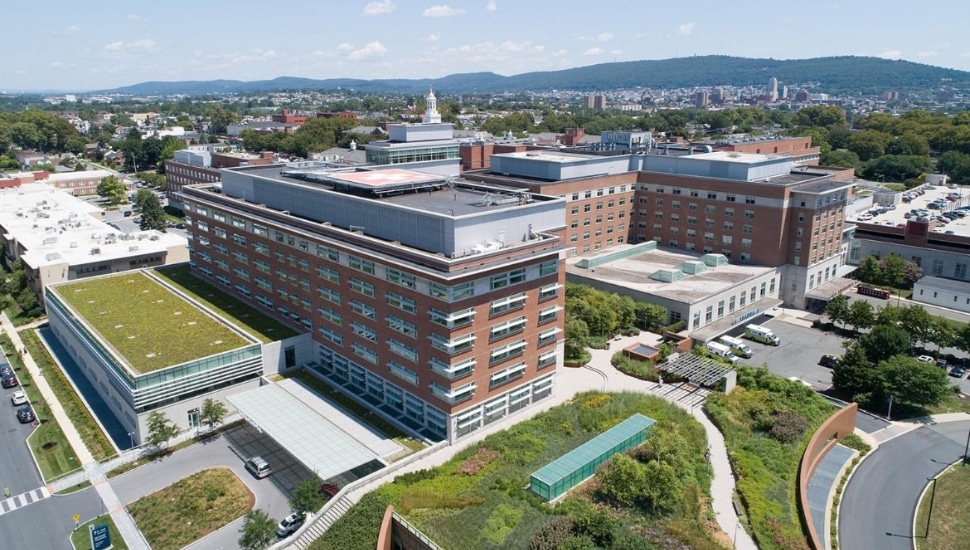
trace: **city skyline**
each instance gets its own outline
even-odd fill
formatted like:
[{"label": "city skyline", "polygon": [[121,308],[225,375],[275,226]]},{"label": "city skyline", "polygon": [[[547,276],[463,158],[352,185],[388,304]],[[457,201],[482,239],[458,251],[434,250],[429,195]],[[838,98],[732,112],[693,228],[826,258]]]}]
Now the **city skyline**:
[{"label": "city skyline", "polygon": [[[266,4],[243,0],[233,4],[172,2],[152,5],[134,5],[113,1],[77,5],[60,0],[43,6],[16,2],[5,10],[9,21],[23,22],[6,28],[7,51],[20,51],[0,82],[0,91],[66,90],[73,91],[108,89],[144,82],[229,79],[249,81],[286,76],[313,78],[437,78],[456,73],[489,72],[506,75],[571,68],[609,62],[673,58],[715,54],[754,58],[793,59],[853,55],[900,59],[960,70],[970,70],[970,39],[960,34],[955,22],[962,18],[901,18],[892,3],[864,1],[846,5],[831,3],[818,6],[810,15],[784,10],[690,10],[664,3],[639,10],[615,1],[592,5],[568,2],[550,5],[493,0],[439,1],[382,0],[334,4],[289,3],[286,10],[267,10]],[[938,13],[967,13],[967,8],[953,0],[944,0]]]}]

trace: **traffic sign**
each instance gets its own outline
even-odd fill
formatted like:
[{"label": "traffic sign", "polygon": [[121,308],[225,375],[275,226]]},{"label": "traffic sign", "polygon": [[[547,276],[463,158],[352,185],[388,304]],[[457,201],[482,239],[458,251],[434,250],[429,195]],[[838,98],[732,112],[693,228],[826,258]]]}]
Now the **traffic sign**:
[{"label": "traffic sign", "polygon": [[73,520],[74,522],[78,522],[80,519],[80,514],[74,514],[73,516]]}]

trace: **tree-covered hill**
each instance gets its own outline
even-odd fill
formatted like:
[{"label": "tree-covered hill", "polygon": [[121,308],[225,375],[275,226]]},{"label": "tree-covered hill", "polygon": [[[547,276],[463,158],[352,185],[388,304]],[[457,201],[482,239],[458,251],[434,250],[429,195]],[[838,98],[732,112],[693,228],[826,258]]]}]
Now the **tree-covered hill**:
[{"label": "tree-covered hill", "polygon": [[873,94],[888,90],[932,89],[942,85],[970,89],[970,72],[954,70],[906,61],[867,57],[851,56],[788,60],[758,59],[711,55],[684,58],[607,63],[556,71],[525,73],[513,76],[503,76],[488,72],[456,74],[436,79],[329,79],[319,80],[297,77],[281,77],[270,80],[244,82],[231,80],[167,82],[147,82],[103,92],[142,95],[184,93],[192,95],[229,92],[248,93],[276,90],[333,90],[339,88],[378,93],[421,93],[431,86],[449,93],[496,93],[508,91],[578,90],[599,91],[622,88],[682,88],[724,85],[745,86],[765,86],[772,76],[784,84],[817,83],[812,91],[851,94]]}]

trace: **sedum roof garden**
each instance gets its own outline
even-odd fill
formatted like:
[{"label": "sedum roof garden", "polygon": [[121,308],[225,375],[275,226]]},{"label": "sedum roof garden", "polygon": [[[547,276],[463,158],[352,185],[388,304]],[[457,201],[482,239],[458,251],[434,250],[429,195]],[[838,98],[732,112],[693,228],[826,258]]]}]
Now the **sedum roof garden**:
[{"label": "sedum roof garden", "polygon": [[228,326],[140,271],[133,271],[113,276],[94,278],[55,286],[51,289],[78,314],[88,326],[121,357],[135,374],[143,374],[242,347],[252,343]]}]

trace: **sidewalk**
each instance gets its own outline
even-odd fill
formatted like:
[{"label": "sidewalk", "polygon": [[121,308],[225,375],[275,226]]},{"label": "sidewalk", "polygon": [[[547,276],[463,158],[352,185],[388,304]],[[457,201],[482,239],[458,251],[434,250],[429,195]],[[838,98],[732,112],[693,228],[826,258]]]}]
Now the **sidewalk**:
[{"label": "sidewalk", "polygon": [[757,546],[743,527],[734,508],[735,479],[727,453],[726,445],[723,436],[703,412],[703,400],[708,392],[697,392],[696,397],[683,391],[676,391],[671,389],[674,385],[662,385],[633,378],[617,370],[611,363],[612,354],[640,340],[639,335],[611,341],[610,350],[590,350],[592,357],[589,365],[604,374],[607,380],[604,386],[607,391],[639,391],[656,395],[688,411],[705,429],[711,452],[711,463],[714,473],[711,486],[712,505],[718,524],[723,532],[734,542],[734,548],[746,550],[757,550]]},{"label": "sidewalk", "polygon": [[4,332],[8,335],[32,377],[35,385],[43,397],[51,412],[77,456],[80,463],[85,466],[95,461],[76,429],[70,418],[66,413],[31,355],[22,353],[25,348],[19,334],[5,312],[0,312],[0,323]]}]

